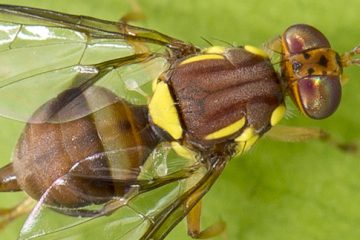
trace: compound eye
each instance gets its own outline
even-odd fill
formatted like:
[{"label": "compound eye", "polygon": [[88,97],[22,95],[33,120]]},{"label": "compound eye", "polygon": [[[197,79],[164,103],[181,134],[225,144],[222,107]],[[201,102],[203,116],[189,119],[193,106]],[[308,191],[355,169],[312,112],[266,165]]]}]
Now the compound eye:
[{"label": "compound eye", "polygon": [[307,115],[311,118],[316,119],[322,119],[327,117],[334,113],[338,106],[340,102],[341,98],[341,89],[340,78],[337,76],[310,76],[297,80],[297,89],[299,98],[297,104],[302,106],[299,108]]},{"label": "compound eye", "polygon": [[330,48],[330,44],[327,39],[320,31],[309,25],[303,24],[298,24],[290,27],[285,31],[283,35],[283,39],[285,46],[287,52],[291,54],[298,54],[303,52],[307,50],[318,48]]}]

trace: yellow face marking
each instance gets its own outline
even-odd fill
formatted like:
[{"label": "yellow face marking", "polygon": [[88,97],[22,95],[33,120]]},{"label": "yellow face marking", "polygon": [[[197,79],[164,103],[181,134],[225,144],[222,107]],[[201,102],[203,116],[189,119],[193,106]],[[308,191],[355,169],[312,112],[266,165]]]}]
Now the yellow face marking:
[{"label": "yellow face marking", "polygon": [[238,142],[236,149],[236,152],[237,150],[238,154],[240,154],[247,151],[251,149],[251,148],[255,143],[259,137],[259,135],[253,135],[249,140],[245,141]]},{"label": "yellow face marking", "polygon": [[203,53],[212,54],[224,54],[225,50],[225,48],[220,46],[213,46],[208,48],[207,48],[203,50]]},{"label": "yellow face marking", "polygon": [[242,132],[240,136],[239,136],[234,140],[237,142],[243,142],[247,141],[255,135],[255,129],[253,127],[249,127],[247,128]]},{"label": "yellow face marking", "polygon": [[269,58],[268,54],[266,52],[259,48],[249,45],[245,45],[244,48],[247,51],[256,55],[258,55],[264,58]]},{"label": "yellow face marking", "polygon": [[171,142],[171,146],[174,151],[180,156],[186,159],[190,160],[194,160],[195,158],[195,153],[187,148],[179,144],[178,142],[174,141],[175,142]]},{"label": "yellow face marking", "polygon": [[198,61],[209,60],[223,59],[225,58],[221,55],[217,54],[202,54],[200,55],[199,55],[192,57],[189,58],[180,63],[179,65],[182,65]]},{"label": "yellow face marking", "polygon": [[168,133],[175,139],[179,139],[182,135],[182,129],[176,108],[175,109],[175,104],[172,98],[167,85],[165,82],[162,81],[157,84],[155,93],[154,93],[149,105],[149,111],[152,121],[158,126],[164,130]]},{"label": "yellow face marking", "polygon": [[[330,75],[334,76],[335,75],[340,76],[342,72],[342,69],[337,60],[337,53],[330,49],[324,48],[309,50],[303,53],[295,54],[287,57],[288,63],[286,66],[288,71],[297,79],[310,75]],[[295,65],[299,66],[294,69],[293,66]],[[311,73],[308,71],[311,70]]]},{"label": "yellow face marking", "polygon": [[211,140],[220,138],[225,137],[234,133],[241,129],[244,126],[245,122],[245,117],[244,117],[239,120],[221,129],[210,134],[205,137],[205,140]]},{"label": "yellow face marking", "polygon": [[284,117],[286,110],[286,108],[284,104],[282,104],[278,106],[272,113],[270,122],[272,126],[274,126],[279,123],[282,118]]}]

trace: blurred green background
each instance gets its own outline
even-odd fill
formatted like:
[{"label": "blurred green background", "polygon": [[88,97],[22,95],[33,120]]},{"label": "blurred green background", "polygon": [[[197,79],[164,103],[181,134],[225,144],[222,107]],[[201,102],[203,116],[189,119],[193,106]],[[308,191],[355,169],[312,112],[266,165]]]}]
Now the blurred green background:
[{"label": "blurred green background", "polygon": [[[353,155],[344,153],[330,145],[315,141],[296,143],[285,143],[275,142],[265,138],[260,141],[251,152],[230,162],[225,171],[213,188],[206,196],[203,212],[203,225],[207,226],[222,219],[227,223],[226,232],[215,239],[268,240],[323,239],[330,240],[347,239],[345,240],[360,239],[360,154]],[[356,0],[330,2],[323,0],[293,1],[279,0],[275,1],[259,0],[248,1],[230,0],[138,0],[147,18],[142,25],[203,47],[208,45],[200,38],[219,39],[232,43],[260,46],[264,42],[280,34],[290,25],[296,23],[307,23],[315,26],[327,36],[335,49],[342,53],[360,44],[360,2]],[[350,80],[344,89],[342,105],[332,118],[321,121],[309,120],[292,110],[295,116],[282,122],[289,125],[321,127],[340,140],[354,142],[360,145],[360,68],[352,67],[345,71]],[[32,6],[107,19],[116,21],[130,9],[128,2],[124,0],[63,0],[59,1],[31,0],[10,0],[3,3]],[[0,166],[10,161],[11,151],[20,132],[19,123],[0,118]],[[12,224],[0,234],[2,240],[15,239],[23,219]],[[0,194],[0,207],[13,206],[22,195],[11,193]],[[166,239],[189,239],[186,235],[186,226],[183,221]]]}]

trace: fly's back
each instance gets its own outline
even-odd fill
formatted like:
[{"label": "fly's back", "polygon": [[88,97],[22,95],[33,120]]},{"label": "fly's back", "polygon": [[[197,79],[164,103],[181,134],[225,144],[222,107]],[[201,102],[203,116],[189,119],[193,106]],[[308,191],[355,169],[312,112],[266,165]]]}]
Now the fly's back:
[{"label": "fly's back", "polygon": [[[234,143],[242,148],[246,145],[250,148],[250,138],[254,142],[260,136],[268,130],[280,120],[285,110],[283,101],[284,99],[279,78],[266,54],[259,49],[249,46],[225,49],[218,47],[214,47],[204,50],[201,54],[190,56],[175,62],[169,71],[164,74],[156,83],[154,95],[150,105],[150,115],[152,122],[165,131],[173,140],[184,142],[192,148],[199,150],[207,150],[216,144],[229,143]],[[236,148],[235,152],[240,150]]]}]

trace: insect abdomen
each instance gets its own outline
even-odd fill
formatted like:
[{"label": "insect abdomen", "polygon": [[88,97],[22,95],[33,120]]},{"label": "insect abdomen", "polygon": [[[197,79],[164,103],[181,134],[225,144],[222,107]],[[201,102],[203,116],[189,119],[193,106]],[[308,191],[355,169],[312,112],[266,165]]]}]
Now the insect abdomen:
[{"label": "insect abdomen", "polygon": [[[54,119],[63,117],[53,115],[52,106],[58,107],[67,95],[72,95],[74,90],[64,93],[59,97],[50,101],[40,108],[32,117],[37,123],[28,123],[17,145],[14,155],[13,163],[19,186],[35,199],[39,199],[48,189],[49,195],[45,203],[69,207],[75,207],[87,205],[91,203],[100,203],[105,202],[115,195],[120,195],[126,193],[126,186],[114,184],[114,177],[117,181],[130,182],[136,179],[142,165],[149,154],[159,141],[148,125],[146,107],[134,106],[118,98],[111,91],[97,87],[92,87],[92,96],[97,97],[96,101],[106,100],[111,104],[84,117],[66,122],[56,123]],[[79,104],[74,104],[75,108],[90,108],[89,100],[80,95]],[[75,112],[83,111],[83,109],[71,109]]]}]

